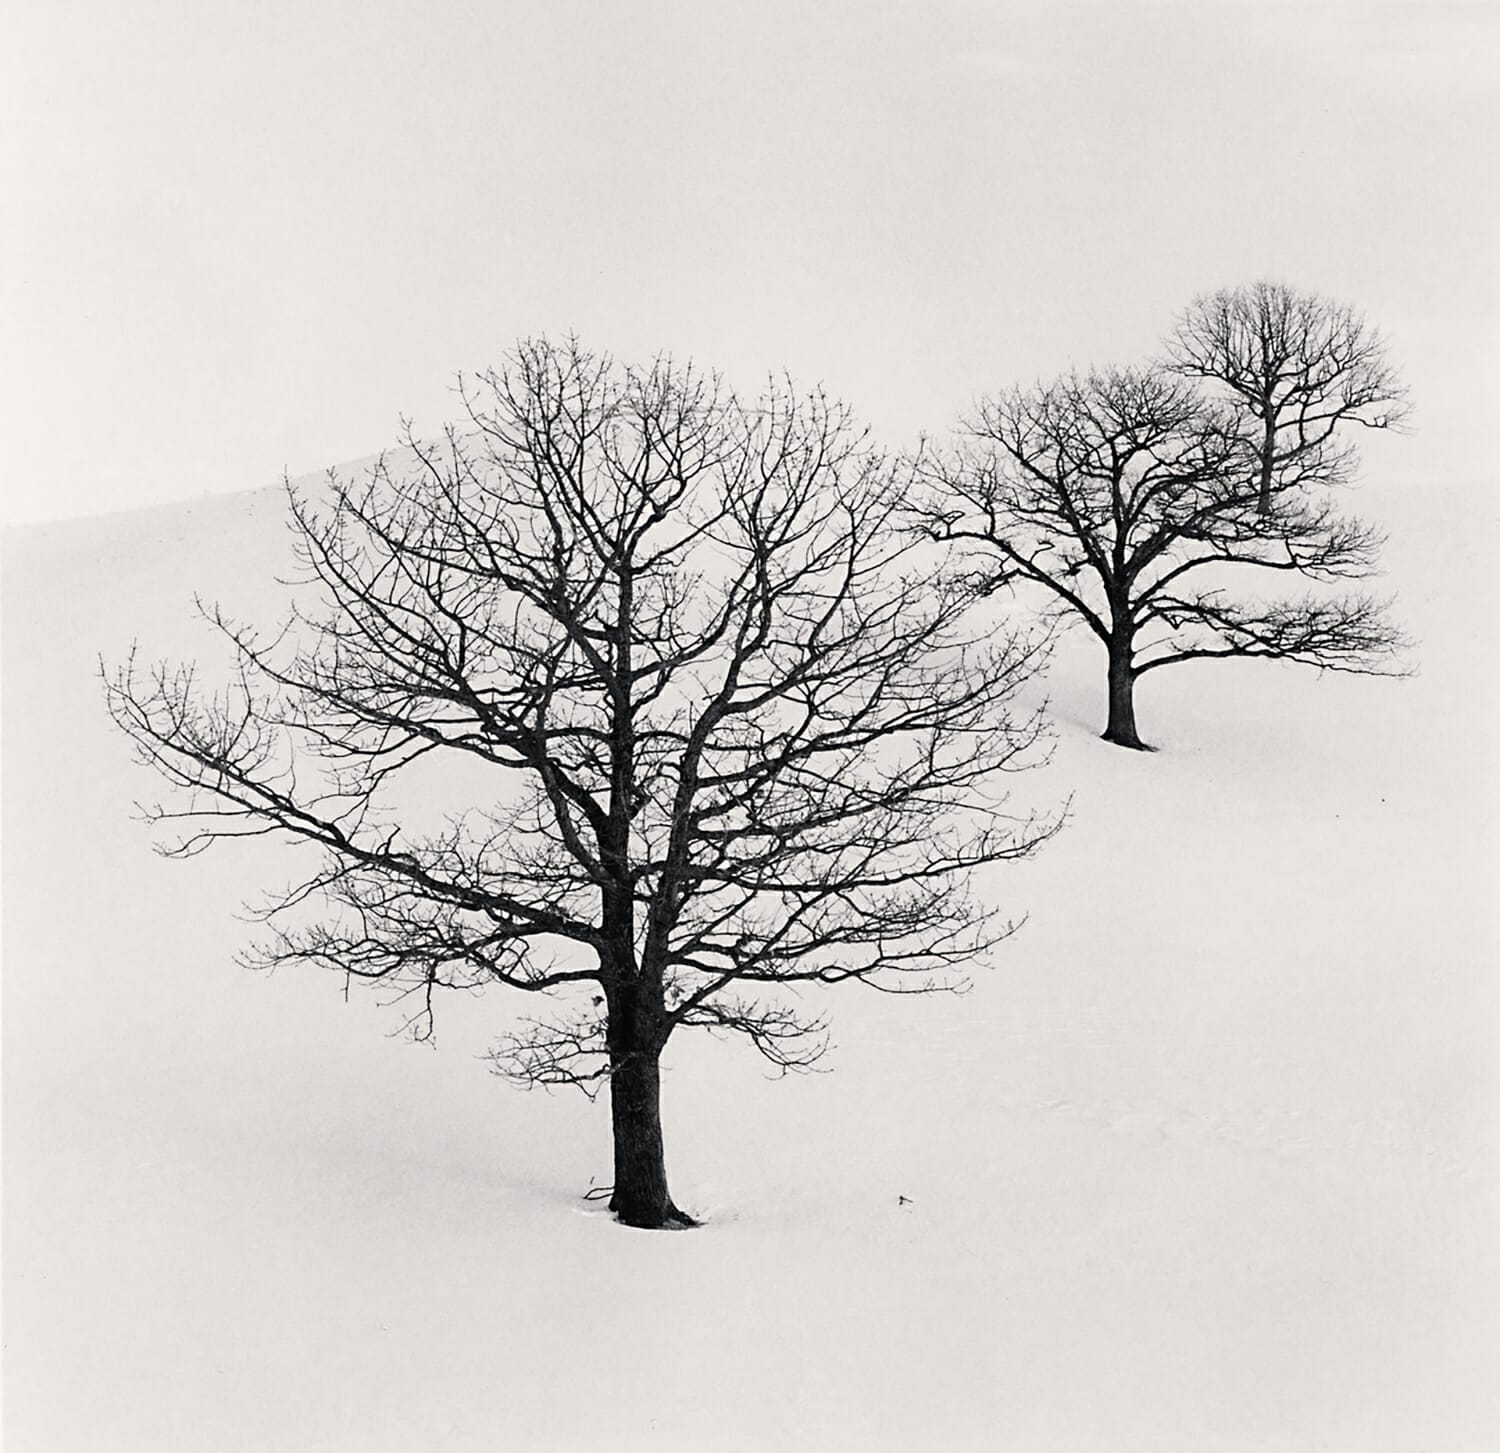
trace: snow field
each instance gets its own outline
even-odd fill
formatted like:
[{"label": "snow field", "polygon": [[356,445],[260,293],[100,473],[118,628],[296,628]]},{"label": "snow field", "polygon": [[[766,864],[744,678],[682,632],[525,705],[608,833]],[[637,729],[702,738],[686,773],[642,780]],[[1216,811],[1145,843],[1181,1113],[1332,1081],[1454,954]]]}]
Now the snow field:
[{"label": "snow field", "polygon": [[1016,784],[1033,801],[1073,796],[1073,823],[1032,862],[993,873],[995,899],[1030,920],[965,995],[901,1002],[847,988],[827,995],[836,1044],[825,1073],[772,1083],[744,1047],[681,1038],[669,1049],[663,1109],[674,1195],[709,1224],[676,1236],[622,1230],[582,1193],[608,1175],[608,1110],[573,1096],[517,1093],[477,1060],[518,1004],[499,994],[446,1006],[435,1053],[386,1036],[397,1020],[328,977],[237,970],[238,903],[294,870],[266,843],[225,846],[187,864],[156,860],[128,805],[157,787],[107,725],[93,666],[139,636],[147,658],[201,653],[187,610],[194,589],[257,621],[277,617],[286,546],[277,491],[13,533],[4,560],[5,1443],[8,1450],[693,1449],[1342,1450],[1455,1453],[1497,1446],[1492,1354],[1500,1342],[1496,1111],[1494,614],[1482,574],[1497,532],[1458,489],[1359,501],[1393,530],[1387,561],[1423,670],[1402,683],[1212,662],[1148,676],[1137,702],[1149,757],[1101,744],[1103,669],[1085,640],[1064,645],[1047,684],[1059,733],[1053,766]]}]

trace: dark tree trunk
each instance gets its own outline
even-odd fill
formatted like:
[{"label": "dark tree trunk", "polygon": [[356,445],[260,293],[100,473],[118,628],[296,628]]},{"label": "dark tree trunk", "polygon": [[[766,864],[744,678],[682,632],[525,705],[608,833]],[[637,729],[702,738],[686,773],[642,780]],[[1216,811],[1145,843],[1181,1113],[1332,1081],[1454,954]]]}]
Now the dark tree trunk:
[{"label": "dark tree trunk", "polygon": [[674,1205],[668,1188],[660,1114],[660,1055],[665,1038],[647,986],[637,979],[606,991],[609,1002],[608,1044],[611,1064],[610,1085],[613,1143],[614,1177],[610,1208],[623,1224],[648,1229],[684,1228],[697,1223]]},{"label": "dark tree trunk", "polygon": [[623,1224],[649,1229],[683,1228],[697,1224],[674,1204],[668,1190],[660,1115],[660,1084],[659,1061],[655,1053],[642,1052],[616,1063],[610,1076],[614,1163],[614,1183],[610,1206]]},{"label": "dark tree trunk", "polygon": [[1133,692],[1137,674],[1133,669],[1131,644],[1129,640],[1117,638],[1109,644],[1108,689],[1108,723],[1103,735],[1104,740],[1135,750],[1151,750],[1138,736],[1135,718]]},{"label": "dark tree trunk", "polygon": [[1260,464],[1258,504],[1258,514],[1263,518],[1272,513],[1272,491],[1276,446],[1276,429],[1275,416],[1271,409],[1271,402],[1267,400],[1264,406],[1266,410]]}]

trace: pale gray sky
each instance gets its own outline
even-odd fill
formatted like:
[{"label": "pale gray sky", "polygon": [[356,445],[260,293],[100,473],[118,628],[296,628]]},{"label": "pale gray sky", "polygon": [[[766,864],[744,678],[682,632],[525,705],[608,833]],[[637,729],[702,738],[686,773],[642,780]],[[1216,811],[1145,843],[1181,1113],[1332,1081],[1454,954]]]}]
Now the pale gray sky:
[{"label": "pale gray sky", "polygon": [[453,414],[453,373],[491,363],[521,333],[572,330],[623,357],[688,354],[750,390],[773,368],[844,395],[893,443],[948,424],[974,393],[1081,363],[1143,356],[1194,291],[1270,275],[1359,305],[1386,331],[1415,391],[1419,442],[1388,458],[1414,481],[1489,480],[1488,417],[1500,392],[1500,4],[1234,4],[758,3],[450,3],[353,0],[19,0],[0,50],[6,220],[0,245],[5,520],[68,516],[245,488],[370,453],[394,438],[402,412],[432,430]]}]

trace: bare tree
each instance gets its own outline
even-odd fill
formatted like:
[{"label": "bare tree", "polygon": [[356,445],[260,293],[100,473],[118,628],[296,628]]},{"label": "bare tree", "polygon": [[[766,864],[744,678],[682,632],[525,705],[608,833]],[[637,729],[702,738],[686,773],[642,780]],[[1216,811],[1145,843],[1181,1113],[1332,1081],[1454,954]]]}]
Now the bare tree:
[{"label": "bare tree", "polygon": [[981,594],[1021,582],[1040,587],[1064,621],[1084,624],[1105,646],[1108,664],[1108,742],[1143,749],[1135,718],[1134,685],[1145,673],[1198,657],[1270,657],[1345,671],[1389,673],[1403,637],[1386,621],[1382,602],[1357,593],[1265,600],[1244,595],[1237,578],[1247,572],[1294,575],[1323,585],[1371,575],[1382,538],[1366,524],[1337,515],[1328,501],[1310,495],[1302,478],[1279,472],[1273,480],[1273,511],[1261,514],[1258,457],[1241,412],[1210,404],[1189,384],[1165,371],[1121,369],[1065,378],[1045,387],[1012,390],[982,402],[965,427],[967,439],[955,452],[930,454],[923,467],[932,488],[915,512],[929,534],[971,547],[971,585]]},{"label": "bare tree", "polygon": [[651,1228],[692,1224],[668,1193],[659,1105],[661,1051],[678,1027],[742,1033],[779,1069],[810,1067],[824,1049],[823,1020],[801,1006],[798,989],[847,981],[904,993],[958,987],[972,961],[1013,929],[967,891],[972,869],[1029,854],[1057,828],[1056,817],[1012,812],[1000,784],[1040,758],[1038,718],[1012,703],[1037,666],[1040,646],[962,625],[967,600],[893,524],[906,481],[866,443],[844,406],[776,384],[751,408],[698,372],[662,361],[643,371],[546,341],[521,344],[505,368],[462,388],[469,419],[433,448],[407,435],[409,469],[386,459],[358,484],[332,477],[325,502],[291,491],[291,525],[315,611],[303,607],[273,640],[206,607],[238,665],[229,691],[205,700],[190,668],[121,666],[107,681],[109,707],[142,756],[181,792],[146,815],[180,830],[163,851],[190,855],[219,838],[272,833],[321,848],[321,867],[265,905],[270,934],[255,963],[308,962],[412,996],[416,1034],[430,1035],[435,991],[497,985],[554,998],[556,1013],[524,1024],[495,1049],[495,1068],[522,1083],[609,1089],[614,1132],[613,1209],[624,1223]]},{"label": "bare tree", "polygon": [[1354,467],[1353,450],[1337,431],[1351,424],[1373,429],[1398,428],[1408,415],[1406,389],[1386,356],[1384,340],[1355,310],[1317,295],[1297,292],[1282,284],[1264,281],[1197,297],[1179,319],[1167,346],[1169,365],[1182,376],[1218,385],[1253,417],[1257,457],[1258,511],[1267,515],[1291,485],[1320,486],[1344,482]]}]

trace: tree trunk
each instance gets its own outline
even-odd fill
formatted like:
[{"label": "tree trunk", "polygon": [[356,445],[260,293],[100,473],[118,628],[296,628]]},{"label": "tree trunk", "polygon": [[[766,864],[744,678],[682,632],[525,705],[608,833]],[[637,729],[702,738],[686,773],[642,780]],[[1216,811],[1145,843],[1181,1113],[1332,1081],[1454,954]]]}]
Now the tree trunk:
[{"label": "tree trunk", "polygon": [[1151,750],[1137,735],[1134,709],[1133,692],[1137,673],[1133,670],[1131,643],[1117,639],[1109,644],[1108,689],[1108,723],[1103,736],[1104,740],[1135,750]]},{"label": "tree trunk", "polygon": [[660,1079],[658,1051],[640,1050],[615,1060],[610,1078],[614,1160],[614,1182],[610,1208],[624,1225],[649,1229],[683,1228],[697,1224],[673,1204],[667,1184],[660,1114]]},{"label": "tree trunk", "polygon": [[1258,503],[1258,514],[1262,517],[1268,517],[1272,511],[1272,488],[1276,447],[1276,420],[1269,398],[1264,405],[1265,410],[1260,465]]}]

